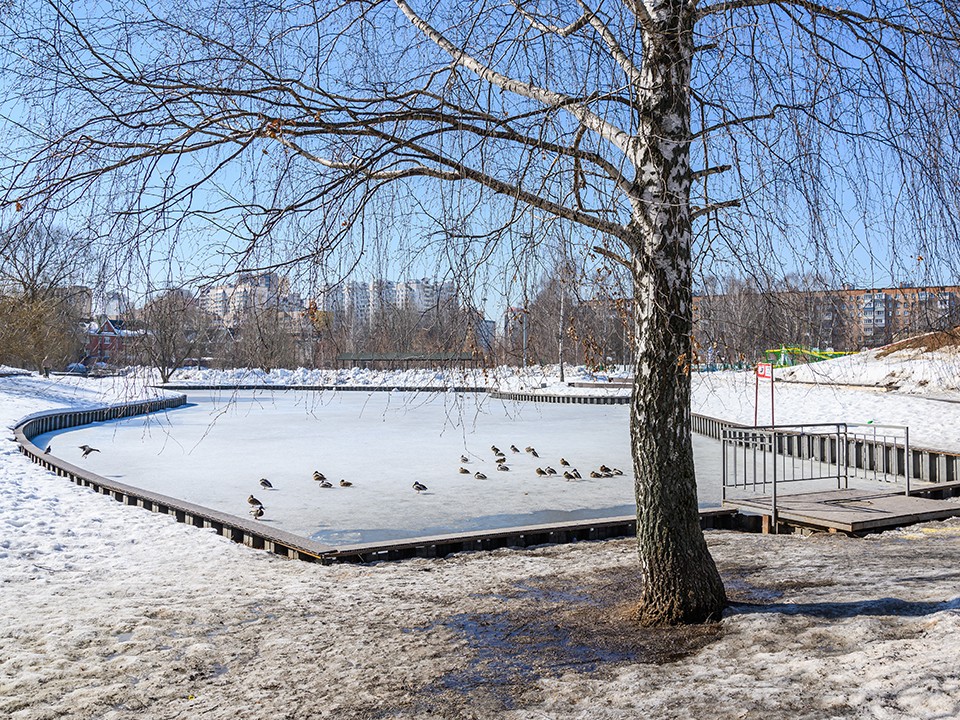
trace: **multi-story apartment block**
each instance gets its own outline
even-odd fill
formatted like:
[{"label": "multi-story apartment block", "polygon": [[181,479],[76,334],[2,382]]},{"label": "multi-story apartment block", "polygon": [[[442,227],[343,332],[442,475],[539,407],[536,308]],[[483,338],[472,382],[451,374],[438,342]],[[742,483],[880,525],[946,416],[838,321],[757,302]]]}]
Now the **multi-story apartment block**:
[{"label": "multi-story apartment block", "polygon": [[856,331],[855,339],[859,345],[867,347],[879,346],[909,335],[954,327],[960,322],[960,286],[935,286],[931,287],[898,287],[840,291],[843,296],[847,315]]},{"label": "multi-story apartment block", "polygon": [[448,305],[456,300],[456,288],[453,282],[439,282],[426,279],[421,279],[395,283],[395,289],[396,305],[401,308],[408,308],[419,312],[423,312],[429,309]]},{"label": "multi-story apartment block", "polygon": [[125,294],[119,291],[110,291],[100,295],[97,299],[97,315],[109,318],[122,318],[130,316],[134,308],[133,304]]},{"label": "multi-story apartment block", "polygon": [[235,327],[246,313],[269,308],[275,308],[285,313],[300,313],[305,308],[302,299],[290,291],[289,281],[280,277],[275,273],[241,274],[235,283],[207,287],[200,290],[199,303],[201,308],[219,319],[225,327]]},{"label": "multi-story apartment block", "polygon": [[334,322],[352,324],[356,327],[368,327],[373,319],[385,310],[397,308],[423,314],[442,307],[452,307],[456,300],[456,288],[453,282],[440,282],[424,279],[398,282],[386,280],[374,280],[367,282],[345,281],[335,285],[323,286],[318,293],[316,303],[319,310],[329,315]]}]

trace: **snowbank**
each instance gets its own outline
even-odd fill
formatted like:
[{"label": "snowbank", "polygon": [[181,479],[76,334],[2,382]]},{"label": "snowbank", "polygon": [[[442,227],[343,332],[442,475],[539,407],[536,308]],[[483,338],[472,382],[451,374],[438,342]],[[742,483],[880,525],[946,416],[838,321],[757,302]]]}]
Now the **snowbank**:
[{"label": "snowbank", "polygon": [[907,348],[896,350],[881,348],[820,362],[776,370],[777,377],[782,380],[822,384],[844,384],[874,387],[906,394],[944,397],[960,399],[960,350],[956,347],[944,347],[931,352],[920,348]]},{"label": "snowbank", "polygon": [[[565,384],[559,382],[559,365],[522,367],[502,366],[491,368],[412,368],[400,370],[376,370],[360,368],[330,369],[274,369],[268,373],[260,369],[245,368],[224,370],[184,368],[177,370],[171,380],[172,384],[202,386],[211,385],[316,386],[320,385],[335,386],[376,387],[390,386],[445,389],[451,387],[479,387],[495,389],[519,390],[540,389],[548,385],[554,390],[571,392],[577,389],[567,387],[567,382],[605,382],[609,379],[629,378],[629,373],[621,369],[616,372],[594,372],[584,366],[565,366]],[[141,376],[152,371],[140,370]]]}]

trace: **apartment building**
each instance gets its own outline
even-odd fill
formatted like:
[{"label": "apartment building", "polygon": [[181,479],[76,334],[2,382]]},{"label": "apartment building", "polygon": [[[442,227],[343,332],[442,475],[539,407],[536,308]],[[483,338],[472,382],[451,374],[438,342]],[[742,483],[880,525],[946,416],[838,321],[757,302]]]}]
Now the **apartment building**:
[{"label": "apartment building", "polygon": [[373,280],[368,282],[346,281],[333,285],[323,286],[318,293],[316,303],[317,309],[329,315],[335,323],[351,324],[356,327],[368,327],[372,319],[385,310],[397,308],[418,313],[425,313],[440,308],[457,307],[456,287],[454,283],[425,279],[403,281]]},{"label": "apartment building", "polygon": [[275,272],[244,274],[240,275],[235,282],[201,288],[198,300],[201,309],[220,320],[224,327],[236,327],[244,315],[255,310],[274,308],[289,314],[303,313],[304,304],[300,296],[290,291],[289,280],[279,277]]},{"label": "apartment building", "polygon": [[956,327],[960,322],[960,286],[934,286],[918,287],[899,286],[875,288],[847,288],[823,291],[758,292],[754,289],[742,288],[733,293],[694,297],[694,335],[699,347],[715,350],[735,357],[740,354],[751,356],[781,344],[849,350],[880,346],[911,335]]},{"label": "apartment building", "polygon": [[879,346],[910,335],[953,327],[960,324],[960,286],[904,287],[865,289],[850,289],[839,291],[844,301],[845,314],[856,331],[855,339],[858,344],[865,347]]}]

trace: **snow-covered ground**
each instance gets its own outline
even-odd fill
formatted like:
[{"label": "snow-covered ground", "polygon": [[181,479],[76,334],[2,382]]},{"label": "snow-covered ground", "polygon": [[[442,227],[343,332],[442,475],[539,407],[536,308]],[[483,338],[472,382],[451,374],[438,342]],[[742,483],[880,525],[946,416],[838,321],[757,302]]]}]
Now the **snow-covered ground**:
[{"label": "snow-covered ground", "polygon": [[[943,399],[940,393],[933,397],[900,394],[876,388],[853,388],[830,383],[808,384],[777,382],[774,389],[775,420],[777,425],[815,423],[864,423],[909,426],[911,446],[960,452],[960,403]],[[752,372],[739,373],[711,373],[694,377],[693,402],[694,412],[750,425],[754,423],[755,379]],[[770,385],[762,379],[759,397],[758,423],[770,424]]]},{"label": "snow-covered ground", "polygon": [[[388,386],[423,388],[471,387],[522,390],[540,389],[545,385],[559,385],[559,366],[548,366],[477,368],[458,369],[450,368],[412,368],[400,370],[373,370],[364,368],[275,370],[268,372],[256,368],[224,369],[203,369],[183,368],[178,370],[170,381],[174,384],[203,386],[260,385],[266,386],[333,385],[364,387],[379,387]],[[620,366],[605,372],[594,372],[584,366],[566,366],[565,371],[565,382],[605,382],[629,377],[629,370]],[[138,375],[151,374],[151,371],[140,369]]]},{"label": "snow-covered ground", "polygon": [[[482,553],[368,566],[315,566],[249,550],[214,534],[95,495],[30,464],[5,437],[0,448],[0,716],[23,720],[46,718],[520,718],[954,718],[960,715],[960,601],[955,568],[960,562],[960,521],[930,524],[862,539],[706,533],[733,603],[719,626],[671,631],[640,631],[628,619],[638,580],[633,544],[628,540]],[[22,416],[48,407],[94,404],[142,392],[131,379],[109,380],[0,378],[0,422],[8,426]],[[857,418],[893,421],[893,407],[875,403],[875,391],[839,397],[833,388],[808,389],[793,412],[817,416],[841,409]],[[698,409],[736,419],[747,412],[744,389],[752,403],[752,378],[729,374],[729,380],[701,379],[696,395]],[[955,406],[926,400],[907,421],[933,438],[929,414]]]},{"label": "snow-covered ground", "polygon": [[[881,348],[822,362],[775,370],[774,406],[776,424],[797,424],[817,422],[839,422],[908,425],[912,446],[960,452],[960,347],[951,344],[933,351],[924,352],[917,348]],[[729,373],[703,373],[694,377],[693,411],[753,425],[757,381],[753,372]],[[758,421],[761,425],[770,423],[770,381],[760,380]]]},{"label": "snow-covered ground", "polygon": [[777,370],[777,376],[788,381],[822,384],[845,384],[874,387],[899,393],[943,398],[960,401],[960,345],[950,345],[933,352],[925,352],[922,348],[906,347],[898,350],[893,348],[880,348],[826,361]]}]

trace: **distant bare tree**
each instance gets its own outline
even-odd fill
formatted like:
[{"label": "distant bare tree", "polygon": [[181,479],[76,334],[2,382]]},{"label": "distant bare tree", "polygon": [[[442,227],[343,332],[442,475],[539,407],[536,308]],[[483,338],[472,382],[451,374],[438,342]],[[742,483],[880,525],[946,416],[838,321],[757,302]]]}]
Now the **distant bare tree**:
[{"label": "distant bare tree", "polygon": [[66,364],[83,359],[83,335],[78,316],[71,312],[71,305],[53,297],[28,299],[14,295],[0,295],[0,363],[39,371],[52,368],[63,368]]},{"label": "distant bare tree", "polygon": [[145,304],[139,315],[142,326],[143,335],[140,341],[145,361],[159,372],[162,383],[168,383],[176,369],[181,368],[188,359],[202,356],[206,352],[211,326],[210,318],[198,308],[195,298],[190,293],[177,289],[172,289],[161,292]]},{"label": "distant bare tree", "polygon": [[276,307],[266,307],[250,310],[244,313],[234,331],[235,343],[233,350],[236,365],[242,367],[258,367],[268,372],[275,368],[293,368],[302,364],[299,347],[302,333],[301,318],[292,316]]},{"label": "distant bare tree", "polygon": [[537,288],[527,310],[526,320],[529,324],[528,350],[531,361],[537,363],[582,363],[594,369],[621,363],[626,364],[628,357],[632,357],[632,348],[628,349],[628,340],[632,327],[631,311],[632,299],[618,284],[595,278],[588,278],[567,258],[560,256],[545,275],[541,285]]},{"label": "distant bare tree", "polygon": [[67,363],[81,359],[83,343],[82,322],[90,319],[91,290],[77,284],[81,279],[81,271],[89,257],[86,245],[81,239],[70,235],[64,230],[38,223],[26,223],[0,233],[0,356],[0,362],[40,370],[51,367],[62,367]]},{"label": "distant bare tree", "polygon": [[712,278],[705,284],[706,292],[696,298],[697,309],[694,333],[700,347],[699,360],[732,363],[743,362],[752,363],[765,358],[767,351],[783,346],[792,347],[846,350],[855,348],[855,309],[846,307],[842,290],[828,286],[816,278],[796,276],[783,277],[775,288],[764,288],[754,279],[732,276],[722,279]]},{"label": "distant bare tree", "polygon": [[[11,120],[3,199],[10,212],[30,212],[38,205],[114,211],[127,227],[124,244],[137,232],[187,230],[206,218],[217,222],[241,265],[357,259],[370,248],[366,225],[380,207],[417,208],[443,230],[411,251],[441,253],[466,273],[501,254],[528,254],[556,227],[574,228],[581,257],[593,252],[630,274],[636,376],[631,421],[642,589],[636,616],[646,625],[717,619],[726,601],[723,586],[700,530],[690,431],[691,312],[695,263],[730,262],[773,269],[799,264],[843,266],[853,247],[880,234],[890,238],[895,265],[957,257],[960,43],[956,0],[881,3],[856,0],[830,4],[801,0],[583,0],[575,3],[387,0],[281,3],[245,0],[229,3],[176,2],[73,3],[13,0],[1,19],[6,93],[0,108],[22,108]],[[518,244],[518,227],[531,228]]]}]

